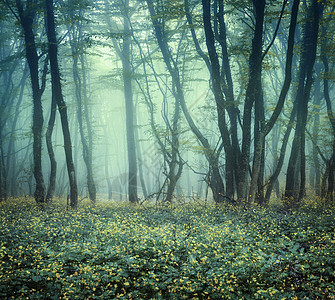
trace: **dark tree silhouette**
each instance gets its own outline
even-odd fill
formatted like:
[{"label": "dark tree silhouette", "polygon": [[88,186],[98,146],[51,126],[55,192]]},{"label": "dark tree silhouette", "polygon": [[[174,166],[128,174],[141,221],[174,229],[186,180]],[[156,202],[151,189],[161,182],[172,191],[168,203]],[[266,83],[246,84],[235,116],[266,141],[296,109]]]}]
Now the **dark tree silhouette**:
[{"label": "dark tree silhouette", "polygon": [[53,96],[56,100],[61,119],[64,141],[64,145],[66,160],[68,174],[69,178],[70,188],[70,204],[72,208],[77,208],[78,202],[78,196],[75,170],[72,155],[71,140],[68,121],[67,114],[67,109],[66,104],[63,98],[57,54],[58,50],[56,35],[54,15],[54,9],[53,0],[45,0],[46,10],[46,22],[47,26],[48,46],[48,51],[50,63],[50,67],[52,83],[52,92]]}]

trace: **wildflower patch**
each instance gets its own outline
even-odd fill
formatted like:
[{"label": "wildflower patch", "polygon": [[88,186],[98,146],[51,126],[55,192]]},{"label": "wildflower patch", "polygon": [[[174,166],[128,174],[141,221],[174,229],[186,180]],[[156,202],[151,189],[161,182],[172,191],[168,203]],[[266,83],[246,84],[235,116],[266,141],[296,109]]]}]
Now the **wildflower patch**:
[{"label": "wildflower patch", "polygon": [[292,212],[286,216],[267,209],[248,211],[238,208],[224,209],[208,206],[204,207],[185,205],[179,207],[167,208],[103,204],[82,208],[76,211],[69,211],[59,205],[41,209],[31,201],[14,199],[0,204],[0,236],[0,298],[5,299],[111,299],[241,299],[304,299],[335,299],[335,225],[333,209],[318,210],[308,209]]}]

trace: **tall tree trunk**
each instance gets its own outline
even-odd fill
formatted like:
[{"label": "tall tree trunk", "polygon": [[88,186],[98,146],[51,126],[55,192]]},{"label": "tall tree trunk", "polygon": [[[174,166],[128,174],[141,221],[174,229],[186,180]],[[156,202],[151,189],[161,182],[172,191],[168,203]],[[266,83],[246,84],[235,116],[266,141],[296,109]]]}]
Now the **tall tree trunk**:
[{"label": "tall tree trunk", "polygon": [[[230,198],[234,196],[234,165],[235,159],[234,154],[233,156],[234,151],[231,144],[229,131],[227,126],[225,114],[225,101],[221,86],[221,82],[220,65],[217,52],[216,52],[214,36],[211,23],[210,4],[210,0],[202,0],[203,12],[203,19],[206,38],[206,43],[209,55],[211,66],[211,75],[213,91],[216,103],[218,120],[218,125],[221,135],[225,151],[226,157],[226,180],[227,196]],[[238,152],[238,149],[235,150]]]},{"label": "tall tree trunk", "polygon": [[[138,170],[141,186],[144,199],[146,199],[148,195],[145,181],[143,171],[143,165],[141,145],[140,142],[138,142],[136,149],[137,150],[138,166]],[[139,135],[138,127],[136,126],[134,129],[135,139],[138,141],[140,140]],[[137,123],[137,119],[136,104],[134,107],[135,111],[135,115],[134,116],[136,119],[136,125]]]},{"label": "tall tree trunk", "polygon": [[46,133],[46,142],[50,163],[50,169],[49,184],[46,196],[46,200],[47,202],[51,202],[55,192],[56,183],[57,163],[56,161],[52,143],[52,135],[55,122],[57,103],[56,105],[56,100],[53,92],[52,95],[51,108],[50,115],[48,125]]},{"label": "tall tree trunk", "polygon": [[[89,99],[87,95],[87,87],[88,85],[87,80],[88,80],[86,71],[86,67],[85,58],[82,52],[79,58],[81,63],[83,76],[83,84],[84,90],[83,88],[84,104],[83,102],[85,124],[87,129],[87,154],[88,158],[87,171],[87,182],[89,193],[90,198],[94,203],[96,200],[96,185],[94,180],[93,171],[93,132],[92,128],[91,119],[89,113],[88,101]],[[81,36],[81,43],[84,43],[82,34]]]},{"label": "tall tree trunk", "polygon": [[[216,100],[220,102],[223,98],[222,93],[224,94],[226,99],[222,104],[224,109],[228,112],[230,120],[230,126],[231,144],[227,138],[223,138],[225,142],[226,180],[226,195],[230,198],[234,197],[235,188],[239,180],[238,177],[238,167],[240,155],[240,149],[237,131],[237,120],[238,110],[235,106],[233,88],[233,84],[228,54],[227,40],[224,13],[224,4],[222,0],[214,1],[214,13],[215,17],[213,19],[214,24],[215,38],[220,44],[222,52],[222,67],[219,66],[218,55],[215,48],[211,26],[210,17],[210,1],[204,1],[205,10],[203,10],[204,22],[204,26],[206,29],[206,42],[210,49],[210,58],[203,52],[197,38],[191,13],[188,0],[184,0],[185,11],[187,20],[189,25],[193,41],[197,52],[204,61],[210,73],[213,82],[212,87],[213,93],[217,95]],[[218,72],[220,75],[220,83],[222,87],[221,93],[217,85],[214,90],[215,82],[219,79],[213,80],[213,75],[218,76]],[[224,123],[219,126],[224,130],[224,134],[228,133],[224,129]],[[217,105],[218,113],[223,108]],[[214,75],[212,71],[214,65]]]},{"label": "tall tree trunk", "polygon": [[36,182],[36,186],[34,195],[36,202],[41,203],[45,201],[45,187],[42,169],[42,162],[41,158],[42,152],[42,141],[43,117],[43,112],[41,98],[42,94],[42,90],[40,89],[39,76],[38,56],[36,48],[33,26],[35,16],[38,5],[35,0],[27,1],[25,9],[24,8],[21,0],[16,0],[17,7],[21,24],[23,30],[25,42],[26,58],[29,66],[33,97],[33,124],[32,128],[33,132],[33,148],[34,170],[34,177]]},{"label": "tall tree trunk", "polygon": [[[263,29],[265,0],[253,0],[253,4],[255,12],[255,22],[254,35],[252,41],[252,47],[249,59],[249,80],[246,92],[246,96],[243,115],[242,136],[242,150],[240,167],[238,191],[238,199],[244,199],[247,197],[248,186],[248,177],[250,153],[251,137],[251,122],[252,110],[254,103],[263,103],[262,84],[261,80],[262,62]],[[260,166],[260,160],[262,149],[259,149],[254,155],[254,163],[253,168],[257,168],[253,172],[258,175]],[[250,185],[252,197],[254,197],[257,185],[258,176],[253,176]],[[253,199],[249,197],[249,202],[252,202]]]},{"label": "tall tree trunk", "polygon": [[[165,143],[162,139],[157,129],[154,118],[154,106],[151,97],[148,78],[146,68],[146,62],[141,45],[133,34],[133,38],[139,49],[145,78],[145,90],[141,85],[141,84],[137,79],[136,81],[145,99],[150,115],[150,125],[164,158],[164,164],[167,165],[169,170],[165,172],[166,178],[158,194],[160,194],[166,184],[167,186],[167,192],[163,198],[163,202],[172,202],[173,194],[177,186],[177,183],[181,176],[184,163],[179,152],[179,135],[180,105],[179,98],[175,96],[174,110],[172,123],[172,127],[169,120],[169,116],[166,112],[166,109],[163,110],[163,118],[166,126]],[[157,74],[155,72],[154,76],[163,97],[163,106],[164,108],[168,107],[166,92],[161,88]],[[140,178],[144,194],[147,194],[142,171],[142,166],[140,163]],[[172,82],[172,94],[176,94],[174,82]],[[135,134],[138,135],[137,129],[135,129]],[[168,142],[169,147],[165,146]],[[139,161],[141,161],[140,156],[139,157]],[[151,58],[150,63],[152,64]]]},{"label": "tall tree trunk", "polygon": [[299,75],[299,80],[296,98],[297,112],[297,119],[294,139],[292,144],[291,153],[288,165],[286,178],[285,195],[286,199],[293,199],[296,205],[302,199],[305,193],[305,131],[307,120],[309,98],[313,80],[312,75],[316,54],[317,42],[320,16],[322,12],[322,5],[316,0],[312,0],[309,10],[307,19],[305,24],[302,50],[300,58]]},{"label": "tall tree trunk", "polygon": [[321,79],[317,79],[314,86],[313,119],[313,130],[312,134],[314,139],[312,145],[312,157],[313,165],[310,171],[310,182],[311,188],[314,188],[316,195],[320,196],[321,179],[320,164],[319,160],[318,153],[316,146],[318,143],[318,137],[320,129],[320,114],[321,96],[321,92],[320,87]]},{"label": "tall tree trunk", "polygon": [[178,68],[176,63],[173,59],[162,26],[157,18],[152,0],[147,0],[148,8],[150,13],[156,36],[156,38],[162,54],[164,62],[170,74],[175,88],[174,97],[177,97],[183,111],[185,118],[189,125],[191,130],[195,135],[205,150],[204,151],[206,158],[210,166],[211,172],[211,177],[213,197],[215,202],[221,202],[224,200],[225,190],[224,185],[219,168],[219,156],[216,151],[212,149],[208,141],[200,131],[189,113],[187,108],[181,83]]},{"label": "tall tree trunk", "polygon": [[332,203],[334,202],[334,183],[335,161],[335,116],[332,107],[330,95],[329,90],[329,81],[330,75],[329,64],[327,54],[328,38],[327,40],[326,32],[327,32],[325,27],[323,24],[322,29],[321,52],[321,59],[323,63],[324,69],[324,77],[323,81],[324,89],[324,95],[326,103],[327,111],[328,118],[331,125],[333,137],[333,142],[332,149],[333,153],[327,165],[326,170],[328,177],[328,189],[326,195],[326,200]]},{"label": "tall tree trunk", "polygon": [[123,73],[124,92],[126,111],[126,123],[127,143],[128,165],[128,198],[131,203],[138,203],[137,186],[137,162],[136,149],[137,145],[135,139],[134,129],[136,125],[134,121],[134,105],[133,101],[132,78],[132,74],[133,74],[130,61],[131,61],[131,52],[130,54],[131,39],[130,26],[128,18],[129,0],[126,0],[124,5],[127,12],[123,20],[124,22],[124,34],[121,61],[122,59]]},{"label": "tall tree trunk", "polygon": [[[87,177],[87,186],[89,197],[92,202],[96,202],[96,187],[93,176],[93,169],[92,154],[93,150],[92,131],[91,122],[89,116],[87,101],[88,103],[87,90],[86,65],[83,52],[84,43],[82,29],[82,20],[84,17],[81,9],[79,9],[79,19],[76,21],[75,26],[68,26],[68,30],[70,33],[71,40],[70,40],[72,55],[72,65],[73,77],[75,85],[75,90],[77,105],[77,112],[78,124],[83,154],[83,159],[86,167]],[[73,11],[70,11],[70,17],[75,19]],[[81,68],[81,72],[78,65],[80,64]],[[86,132],[84,131],[86,126]]]},{"label": "tall tree trunk", "polygon": [[[78,54],[76,50],[78,46],[78,43],[75,43],[77,46],[72,46],[73,68],[73,76],[75,84],[77,105],[77,112],[79,132],[82,145],[83,153],[83,159],[86,167],[87,175],[87,186],[89,194],[89,197],[92,202],[96,202],[96,188],[95,183],[93,177],[92,154],[92,145],[89,140],[86,136],[84,130],[84,121],[87,127],[87,120],[90,124],[90,121],[83,117],[83,111],[85,111],[85,116],[88,112],[86,111],[87,107],[85,109],[82,101],[88,101],[82,96],[82,91],[86,89],[86,86],[83,84],[79,74],[78,61],[79,61]],[[87,128],[87,133],[91,135],[92,134],[88,132],[92,129]],[[86,67],[83,65],[80,66],[84,69]]]},{"label": "tall tree trunk", "polygon": [[180,110],[180,105],[178,99],[179,98],[175,98],[175,108],[172,126],[171,131],[172,136],[171,139],[171,158],[169,162],[169,166],[168,183],[167,195],[165,199],[166,202],[171,202],[173,195],[175,189],[178,181],[182,173],[183,167],[183,163],[180,157],[179,148],[179,131],[178,133],[179,128]]},{"label": "tall tree trunk", "polygon": [[[263,177],[262,163],[264,164],[265,139],[275,124],[282,110],[290,86],[292,75],[292,67],[294,43],[294,38],[297,20],[299,5],[299,0],[294,0],[292,8],[291,17],[287,47],[284,82],[274,111],[269,120],[265,124],[264,115],[263,99],[260,91],[257,92],[259,93],[255,105],[255,114],[259,114],[258,121],[257,119],[258,124],[255,128],[254,145],[254,155],[250,186],[248,195],[249,199],[249,203],[254,203],[257,187],[263,189],[263,180],[259,181],[260,177]],[[270,181],[271,187],[267,192],[271,193],[274,182],[276,181],[279,173],[282,166],[282,162],[278,163],[274,176],[272,176]],[[267,202],[270,195],[266,194],[264,201]],[[258,8],[262,10],[258,14],[264,14],[264,8]],[[289,136],[291,131],[287,131],[287,139]],[[260,77],[256,84],[261,84]],[[282,12],[285,7],[285,2],[284,1]],[[286,150],[286,144],[282,149],[282,150]],[[261,57],[261,61],[266,53],[266,52]],[[296,116],[292,114],[293,119]],[[249,137],[247,142],[250,143]],[[283,156],[285,153],[280,152]],[[261,73],[261,70],[257,71]]]},{"label": "tall tree trunk", "polygon": [[70,204],[72,208],[77,208],[78,202],[78,195],[76,177],[72,154],[71,141],[70,133],[67,115],[67,107],[62,94],[62,89],[59,70],[57,53],[58,51],[55,26],[53,0],[45,0],[46,10],[46,22],[47,26],[48,46],[52,84],[52,89],[53,97],[55,97],[58,108],[60,115],[63,133],[65,154],[70,186]]},{"label": "tall tree trunk", "polygon": [[[18,95],[18,99],[15,104],[13,96],[8,95],[8,99],[12,98],[13,108],[15,108],[13,115],[8,113],[11,109],[11,105],[6,104],[6,109],[1,105],[0,109],[4,109],[1,111],[7,116],[4,120],[0,115],[0,135],[4,136],[3,135],[2,130],[4,124],[9,121],[11,122],[10,128],[10,135],[8,145],[6,150],[7,156],[6,161],[4,158],[5,155],[3,153],[3,179],[5,195],[7,196],[10,189],[11,189],[11,196],[14,196],[14,194],[17,190],[18,185],[17,180],[17,176],[15,176],[16,160],[15,148],[16,132],[16,128],[20,113],[21,104],[24,97],[24,92],[27,76],[28,78],[28,65],[26,62],[23,72],[22,77],[17,87],[20,91]],[[11,86],[8,81],[6,86]],[[10,115],[10,121],[9,117]]]}]

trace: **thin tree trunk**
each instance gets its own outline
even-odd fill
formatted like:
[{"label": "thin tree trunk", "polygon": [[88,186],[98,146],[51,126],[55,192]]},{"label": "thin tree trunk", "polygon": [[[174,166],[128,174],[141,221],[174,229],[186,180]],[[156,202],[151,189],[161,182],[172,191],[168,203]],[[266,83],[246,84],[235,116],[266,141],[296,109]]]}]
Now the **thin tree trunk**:
[{"label": "thin tree trunk", "polygon": [[[93,175],[93,132],[89,112],[88,103],[87,88],[88,84],[87,81],[86,66],[84,56],[82,52],[79,58],[81,63],[83,76],[83,87],[84,87],[83,91],[84,101],[83,105],[84,109],[84,116],[85,124],[87,128],[87,154],[88,158],[87,173],[87,181],[90,199],[94,202],[96,201],[96,186]],[[81,34],[81,40],[83,38]],[[80,42],[84,43],[83,39],[82,41]]]},{"label": "thin tree trunk", "polygon": [[[231,144],[229,131],[227,126],[225,114],[225,101],[222,90],[221,86],[221,82],[220,65],[217,52],[216,52],[214,36],[211,23],[210,4],[210,0],[202,0],[203,12],[203,19],[206,38],[206,43],[209,55],[211,66],[212,73],[211,75],[213,90],[214,95],[216,103],[218,120],[218,125],[221,135],[225,151],[226,157],[226,172],[227,194],[229,198],[233,197],[234,193],[234,166],[235,158],[233,154],[234,152]],[[235,150],[238,152],[238,149]]]},{"label": "thin tree trunk", "polygon": [[214,201],[217,202],[221,202],[224,200],[224,196],[225,192],[224,185],[219,169],[219,158],[217,153],[211,148],[209,143],[207,139],[203,135],[195,124],[191,116],[188,111],[185,100],[183,91],[180,80],[179,71],[175,61],[173,60],[166,38],[164,38],[164,34],[163,29],[156,16],[152,0],[147,0],[148,8],[150,13],[156,36],[157,40],[159,46],[166,66],[172,79],[175,89],[174,97],[177,97],[183,111],[185,118],[189,125],[191,130],[196,136],[201,144],[204,148],[205,155],[208,162],[212,171],[210,176],[212,176],[211,181],[216,184],[211,185]]},{"label": "thin tree trunk", "polygon": [[37,203],[43,203],[45,200],[45,187],[42,169],[41,152],[42,154],[42,140],[43,118],[42,101],[41,103],[42,90],[40,89],[39,76],[38,56],[36,48],[35,39],[33,29],[35,14],[38,7],[36,1],[30,1],[26,3],[26,7],[24,8],[21,0],[16,0],[20,20],[24,35],[25,42],[26,58],[29,66],[33,97],[33,124],[32,128],[33,132],[33,148],[34,170],[34,177],[36,182],[36,186],[34,196]]},{"label": "thin tree trunk", "polygon": [[320,86],[320,80],[316,80],[314,88],[314,101],[313,116],[314,114],[313,121],[313,134],[314,140],[312,146],[312,152],[313,168],[311,168],[310,181],[311,187],[313,187],[317,196],[320,196],[321,178],[320,168],[320,164],[317,150],[315,144],[317,145],[318,143],[318,136],[320,129],[320,107],[321,103]]},{"label": "thin tree trunk", "polygon": [[[84,44],[82,31],[81,27],[82,23],[80,18],[73,27],[68,26],[68,30],[71,34],[71,42],[70,40],[72,55],[72,69],[75,86],[75,90],[77,105],[77,112],[78,124],[83,154],[83,159],[86,167],[87,177],[87,187],[90,200],[95,204],[96,198],[96,187],[93,176],[93,170],[92,155],[93,147],[91,121],[89,117],[87,101],[88,103],[87,90],[86,67],[82,48]],[[79,11],[80,17],[83,18],[81,9]],[[71,10],[69,15],[73,18],[73,13]],[[81,74],[78,66],[79,62],[81,66]],[[87,135],[85,132],[85,126]]]},{"label": "thin tree trunk", "polygon": [[[262,93],[261,74],[262,66],[261,68],[263,36],[263,28],[265,1],[263,0],[258,1],[254,0],[253,1],[255,12],[255,22],[254,35],[252,41],[252,47],[249,59],[249,80],[247,88],[243,114],[242,137],[242,150],[239,175],[238,194],[238,199],[241,200],[247,198],[248,184],[248,177],[250,153],[251,137],[251,124],[252,108],[255,102],[262,101]],[[254,161],[257,162],[252,168],[256,168],[253,172],[254,174],[259,173],[259,163],[262,150],[261,149],[254,154]],[[257,184],[258,176],[253,176],[250,185],[252,193],[252,197],[254,197]],[[249,202],[253,202],[252,201],[249,196]]]},{"label": "thin tree trunk", "polygon": [[57,104],[61,119],[64,141],[64,146],[68,173],[70,186],[70,204],[72,208],[77,208],[78,204],[78,193],[77,188],[76,175],[73,161],[71,144],[71,140],[68,121],[67,114],[67,107],[62,94],[62,89],[59,70],[57,53],[58,51],[55,26],[54,13],[53,0],[45,0],[46,8],[46,12],[48,44],[48,50],[49,54],[51,75],[52,83],[52,92]]},{"label": "thin tree trunk", "polygon": [[[298,204],[303,197],[305,193],[305,131],[307,120],[309,98],[313,80],[312,75],[316,54],[317,42],[320,16],[322,12],[321,4],[316,0],[312,0],[312,3],[309,9],[309,14],[305,25],[303,43],[299,71],[299,80],[296,99],[297,107],[297,120],[295,134],[292,146],[291,153],[288,165],[286,178],[285,195],[286,199],[293,199],[295,203],[292,204]],[[296,172],[301,176],[296,176]]]},{"label": "thin tree trunk", "polygon": [[46,142],[50,163],[50,169],[49,184],[46,196],[46,200],[47,202],[51,202],[53,197],[55,193],[56,182],[57,164],[55,157],[55,156],[52,143],[52,135],[54,127],[57,107],[56,106],[56,100],[54,96],[54,93],[52,93],[51,109],[50,114],[48,125],[46,133]]},{"label": "thin tree trunk", "polygon": [[[148,195],[144,177],[143,174],[143,163],[141,150],[140,141],[137,145],[136,150],[137,150],[138,166],[139,176],[141,184],[143,196],[145,200],[146,199]],[[134,130],[135,138],[138,142],[140,140],[139,137],[138,127],[135,127]],[[136,110],[136,106],[134,107],[135,111],[135,118],[137,115]],[[135,122],[137,123],[137,119]]]},{"label": "thin tree trunk", "polygon": [[[284,81],[278,101],[274,111],[269,120],[266,124],[260,119],[264,119],[264,108],[258,109],[262,116],[259,118],[260,124],[259,123],[260,132],[256,133],[258,129],[256,127],[254,157],[251,178],[249,193],[249,202],[253,203],[255,199],[255,195],[258,181],[260,176],[262,164],[262,158],[264,155],[265,138],[272,129],[278,118],[282,110],[290,86],[292,75],[292,67],[294,43],[294,38],[297,20],[299,5],[299,0],[294,0],[292,8],[289,35],[287,45],[287,49]],[[267,202],[269,196],[268,191],[271,195],[273,185],[279,174],[280,173],[274,175],[271,180],[271,188],[267,191],[264,201]],[[278,163],[275,173],[280,172],[281,166],[282,163]],[[259,97],[261,104],[257,104],[263,107],[263,103],[262,97]],[[287,134],[287,139],[290,134],[290,130]],[[286,144],[282,149],[282,150],[286,149]],[[265,57],[263,53],[262,58]],[[284,155],[285,152],[280,154]]]},{"label": "thin tree trunk", "polygon": [[[137,186],[137,167],[136,144],[134,132],[134,128],[136,125],[134,119],[134,107],[132,85],[132,70],[130,61],[131,57],[130,49],[131,41],[130,25],[129,23],[128,16],[124,16],[124,31],[125,35],[123,39],[122,55],[121,59],[123,68],[123,75],[124,91],[126,111],[126,123],[127,143],[128,165],[128,198],[131,203],[138,203]],[[126,0],[124,5],[126,10],[129,10],[129,0]]]},{"label": "thin tree trunk", "polygon": [[327,201],[333,204],[334,198],[334,182],[335,160],[335,117],[333,112],[332,107],[329,90],[329,80],[330,76],[329,64],[327,54],[327,47],[328,41],[326,35],[326,29],[323,25],[322,30],[321,56],[324,68],[324,77],[323,81],[324,87],[324,95],[326,103],[328,119],[329,119],[331,125],[333,137],[333,143],[332,148],[333,152],[331,158],[330,158],[327,166],[328,176],[328,188],[326,196]]}]

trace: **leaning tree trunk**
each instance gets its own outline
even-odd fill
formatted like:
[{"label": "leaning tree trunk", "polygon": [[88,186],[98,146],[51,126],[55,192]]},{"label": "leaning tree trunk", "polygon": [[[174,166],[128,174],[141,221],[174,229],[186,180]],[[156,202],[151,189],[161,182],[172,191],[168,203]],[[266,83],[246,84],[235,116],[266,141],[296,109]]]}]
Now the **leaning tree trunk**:
[{"label": "leaning tree trunk", "polygon": [[33,145],[34,177],[36,182],[36,186],[34,195],[36,202],[41,203],[45,202],[45,187],[42,169],[42,162],[41,158],[42,152],[42,141],[43,117],[43,112],[41,98],[43,90],[40,88],[39,77],[38,55],[37,53],[33,28],[36,11],[38,7],[36,1],[29,1],[26,5],[25,10],[21,0],[16,0],[16,3],[23,32],[25,41],[26,58],[29,66],[33,97],[33,124],[32,128],[33,134]]},{"label": "leaning tree trunk", "polygon": [[218,160],[218,156],[215,150],[212,149],[207,139],[200,131],[189,113],[186,104],[183,90],[181,84],[178,67],[171,54],[169,46],[165,37],[164,29],[157,18],[152,0],[146,0],[155,32],[156,38],[163,57],[164,62],[171,76],[175,88],[174,97],[178,99],[186,120],[191,130],[204,148],[205,155],[211,170],[211,176],[210,181],[215,184],[211,185],[214,201],[218,203],[224,201],[225,190],[223,181],[220,173]]},{"label": "leaning tree trunk", "polygon": [[[234,154],[233,156],[234,151],[231,144],[229,131],[227,126],[225,112],[226,108],[225,105],[225,101],[223,93],[221,86],[222,81],[220,71],[220,65],[217,52],[215,46],[215,41],[211,23],[210,4],[210,0],[202,0],[203,12],[203,18],[206,41],[209,57],[211,65],[211,71],[212,86],[217,109],[218,125],[221,135],[225,151],[226,157],[226,182],[227,196],[230,198],[234,196],[234,163],[235,159]],[[238,149],[235,150],[238,152]]]},{"label": "leaning tree trunk", "polygon": [[53,96],[56,100],[60,115],[62,127],[64,140],[64,146],[68,173],[70,186],[70,204],[72,208],[77,208],[78,202],[78,196],[75,170],[72,155],[71,140],[68,121],[67,114],[67,107],[62,94],[62,89],[59,70],[57,53],[58,51],[55,26],[53,0],[45,0],[46,10],[46,22],[47,26],[48,46],[48,50],[50,63],[50,67],[52,83],[52,90]]},{"label": "leaning tree trunk", "polygon": [[[72,55],[72,69],[75,86],[75,90],[77,105],[77,112],[78,124],[81,142],[82,143],[83,159],[86,167],[87,177],[87,187],[90,200],[94,203],[96,200],[96,187],[93,175],[93,165],[92,161],[93,157],[92,153],[93,149],[91,121],[89,117],[87,101],[88,101],[87,92],[86,66],[82,49],[84,44],[82,31],[81,28],[82,24],[81,21],[83,17],[81,14],[79,20],[75,24],[75,26],[68,26],[68,30],[71,38],[70,40]],[[70,17],[74,18],[72,11],[70,11]],[[79,62],[81,66],[81,73],[79,67]],[[86,132],[84,131],[86,126]]]}]

